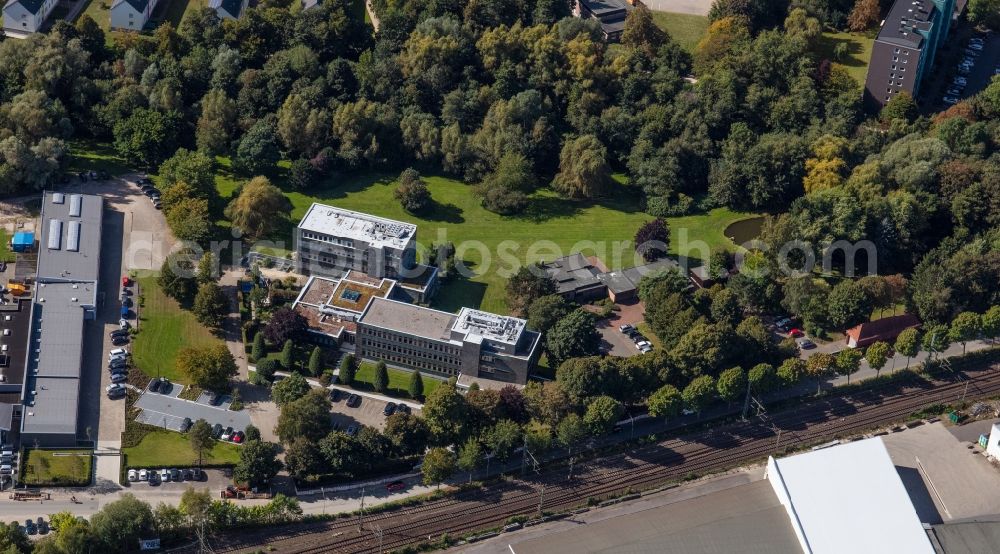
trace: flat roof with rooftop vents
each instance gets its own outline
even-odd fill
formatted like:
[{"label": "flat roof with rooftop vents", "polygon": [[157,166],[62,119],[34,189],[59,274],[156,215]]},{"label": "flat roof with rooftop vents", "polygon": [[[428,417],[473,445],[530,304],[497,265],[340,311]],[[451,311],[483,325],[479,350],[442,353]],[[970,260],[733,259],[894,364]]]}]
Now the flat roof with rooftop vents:
[{"label": "flat roof with rooftop vents", "polygon": [[43,197],[42,208],[42,221],[37,266],[38,280],[48,279],[86,281],[97,281],[99,272],[101,233],[103,214],[103,198],[99,196],[79,194],[46,193]]},{"label": "flat roof with rooftop vents", "polygon": [[413,240],[417,230],[416,225],[317,203],[313,203],[298,225],[299,229],[330,236],[366,242],[373,246],[402,249]]},{"label": "flat roof with rooftop vents", "polygon": [[452,329],[457,332],[465,334],[468,340],[473,340],[480,337],[487,340],[516,346],[526,326],[526,321],[512,316],[505,316],[468,308],[462,308],[457,317]]}]

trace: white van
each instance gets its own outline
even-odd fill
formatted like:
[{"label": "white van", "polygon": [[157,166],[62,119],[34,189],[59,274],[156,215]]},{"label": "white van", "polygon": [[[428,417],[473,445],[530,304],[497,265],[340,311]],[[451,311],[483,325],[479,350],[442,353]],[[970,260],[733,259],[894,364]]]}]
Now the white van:
[{"label": "white van", "polygon": [[129,355],[127,350],[120,348],[110,350],[109,355],[109,359],[120,357]]}]

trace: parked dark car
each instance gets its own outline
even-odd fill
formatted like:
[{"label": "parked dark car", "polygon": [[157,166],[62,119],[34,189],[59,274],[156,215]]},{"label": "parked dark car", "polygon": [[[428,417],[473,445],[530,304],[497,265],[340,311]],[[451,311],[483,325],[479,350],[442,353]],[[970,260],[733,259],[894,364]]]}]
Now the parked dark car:
[{"label": "parked dark car", "polygon": [[194,468],[193,470],[192,468],[192,473],[191,480],[195,480],[198,481],[202,480],[203,476],[203,471],[199,468]]},{"label": "parked dark car", "polygon": [[212,436],[217,439],[221,436],[224,429],[221,425],[217,423],[213,426],[212,431]]},{"label": "parked dark car", "polygon": [[37,528],[35,523],[30,519],[25,519],[25,530],[28,535],[35,535],[37,532]]},{"label": "parked dark car", "polygon": [[169,394],[172,390],[172,385],[170,381],[165,378],[159,378],[160,383],[159,392],[164,395]]},{"label": "parked dark car", "polygon": [[190,428],[192,425],[192,421],[190,418],[186,417],[182,422],[180,426],[180,432],[187,432]]},{"label": "parked dark car", "polygon": [[112,337],[112,341],[111,341],[113,345],[118,346],[124,345],[129,343],[129,337],[126,335],[122,336],[118,336]]},{"label": "parked dark car", "polygon": [[340,390],[338,389],[332,389],[330,393],[330,400],[333,402],[339,402],[341,399],[342,394]]},{"label": "parked dark car", "polygon": [[389,416],[395,413],[397,407],[396,403],[392,402],[388,402],[385,406],[383,412],[384,416]]},{"label": "parked dark car", "polygon": [[156,379],[151,381],[148,388],[150,392],[159,392],[161,384],[160,380]]},{"label": "parked dark car", "polygon": [[362,398],[356,394],[351,394],[347,400],[347,406],[354,408],[360,406],[362,402]]},{"label": "parked dark car", "polygon": [[408,405],[401,403],[399,404],[398,404],[396,408],[396,412],[400,413],[409,414],[411,413],[411,409]]}]

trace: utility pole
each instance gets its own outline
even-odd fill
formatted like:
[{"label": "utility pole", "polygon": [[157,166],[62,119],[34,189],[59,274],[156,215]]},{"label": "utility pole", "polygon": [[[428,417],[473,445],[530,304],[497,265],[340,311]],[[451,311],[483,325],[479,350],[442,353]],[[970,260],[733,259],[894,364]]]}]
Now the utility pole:
[{"label": "utility pole", "polygon": [[539,503],[538,508],[538,515],[540,518],[543,514],[543,506],[545,486],[543,482],[540,491]]},{"label": "utility pole", "polygon": [[363,532],[363,517],[365,494],[365,487],[361,487],[361,503],[359,511],[358,522],[358,529],[357,527],[359,533]]},{"label": "utility pole", "polygon": [[750,401],[751,383],[748,374],[747,379],[747,388],[745,398],[744,406],[742,411],[741,420],[746,421],[747,417],[747,413],[749,408]]}]

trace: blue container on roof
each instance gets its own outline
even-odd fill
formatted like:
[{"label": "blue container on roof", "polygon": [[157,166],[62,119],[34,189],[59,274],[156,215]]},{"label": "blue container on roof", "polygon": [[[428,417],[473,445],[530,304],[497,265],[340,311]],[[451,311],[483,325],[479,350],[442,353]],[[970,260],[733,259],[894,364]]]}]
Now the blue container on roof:
[{"label": "blue container on roof", "polygon": [[35,239],[33,232],[22,231],[15,234],[11,241],[11,249],[16,252],[25,252],[30,250],[33,248]]}]

